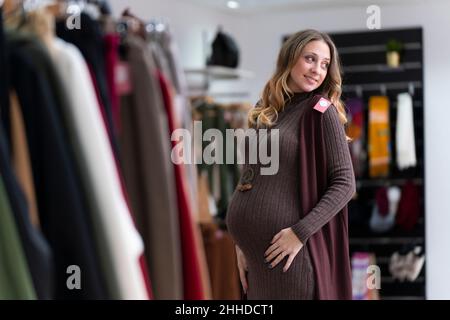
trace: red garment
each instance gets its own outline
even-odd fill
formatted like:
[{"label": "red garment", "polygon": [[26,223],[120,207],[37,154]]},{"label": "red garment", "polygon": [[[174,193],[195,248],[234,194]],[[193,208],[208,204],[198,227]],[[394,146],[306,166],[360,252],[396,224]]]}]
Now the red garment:
[{"label": "red garment", "polygon": [[[184,169],[183,165],[174,164],[174,170],[176,182],[177,194],[177,200],[180,217],[180,225],[182,252],[183,270],[184,299],[188,300],[198,300],[205,299],[205,294],[202,282],[199,258],[195,243],[191,207],[189,203],[189,199],[186,186]],[[175,122],[175,117],[170,90],[170,85],[158,70],[156,76],[160,84],[165,107],[167,112],[170,133],[174,131],[178,126]],[[176,141],[172,141],[172,146],[176,145]]]},{"label": "red garment", "polygon": [[109,97],[111,102],[113,123],[117,133],[120,129],[120,100],[115,82],[115,73],[119,58],[118,55],[118,50],[120,39],[118,34],[111,33],[104,36],[105,48],[105,59],[106,77],[108,88]]},{"label": "red garment", "polygon": [[[325,225],[308,239],[306,245],[309,250],[314,270],[316,287],[315,298],[322,300],[352,300],[352,282],[349,250],[348,227],[348,211],[346,206],[339,212]],[[310,213],[326,191],[328,186],[328,180],[326,146],[322,113],[310,108],[305,112],[300,121],[299,142],[302,150],[309,150],[309,152],[299,157],[299,172],[302,191],[299,196],[302,210],[300,219]],[[315,105],[321,97],[316,95],[311,105]]]},{"label": "red garment", "polygon": [[420,215],[420,194],[418,186],[414,185],[413,181],[409,181],[403,186],[400,200],[398,205],[398,209],[396,217],[396,223],[403,229],[407,231],[411,231],[415,226]]},{"label": "red garment", "polygon": [[146,288],[147,293],[150,300],[152,300],[154,299],[153,292],[151,284],[150,275],[149,277],[148,267],[145,259],[145,255],[143,254],[140,255],[139,262],[140,266],[143,276]]},{"label": "red garment", "polygon": [[385,187],[381,187],[377,190],[376,195],[376,202],[380,216],[387,216],[389,212],[389,206],[387,194],[387,191]]}]

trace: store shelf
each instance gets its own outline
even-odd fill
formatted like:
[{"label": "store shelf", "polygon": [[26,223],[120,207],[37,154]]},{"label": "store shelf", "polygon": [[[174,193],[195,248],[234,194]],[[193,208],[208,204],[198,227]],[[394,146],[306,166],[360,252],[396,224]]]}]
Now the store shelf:
[{"label": "store shelf", "polygon": [[246,78],[250,78],[255,77],[253,73],[247,70],[239,69],[235,69],[226,67],[216,66],[208,66],[210,67],[203,68],[185,69],[185,74],[194,74],[207,76],[215,80],[239,79]]},{"label": "store shelf", "polygon": [[347,84],[343,84],[343,92],[353,92],[359,89],[364,91],[377,90],[383,91],[383,90],[391,90],[404,89],[408,90],[411,84],[415,89],[422,89],[422,81],[411,81],[391,82],[387,82],[381,83],[369,83]]},{"label": "store shelf", "polygon": [[363,72],[401,72],[407,70],[413,70],[422,68],[421,62],[406,62],[401,64],[397,67],[391,67],[386,64],[374,64],[366,65],[344,66],[343,68],[345,73],[354,72],[352,73]]},{"label": "store shelf", "polygon": [[357,238],[349,238],[349,244],[352,245],[368,245],[372,244],[381,245],[400,244],[400,245],[404,244],[408,244],[412,243],[417,244],[423,244],[424,242],[424,237],[361,237]]},{"label": "store shelf", "polygon": [[356,180],[356,184],[357,188],[366,187],[376,187],[387,186],[396,185],[401,186],[405,184],[406,182],[411,181],[415,184],[418,185],[422,185],[423,183],[423,179],[421,178],[408,179],[404,178],[393,178],[395,179],[387,178],[380,178],[376,179],[358,179]]},{"label": "store shelf", "polygon": [[418,277],[413,281],[401,281],[392,277],[393,276],[384,276],[386,277],[381,277],[381,283],[392,283],[403,284],[408,283],[406,284],[415,283],[424,283],[425,281],[425,277],[422,276]]},{"label": "store shelf", "polygon": [[[382,44],[359,45],[341,47],[337,45],[338,50],[341,55],[344,54],[361,54],[373,52],[380,52],[385,55],[386,49],[386,44],[384,43]],[[404,49],[407,50],[418,50],[422,49],[422,43],[420,42],[405,42],[404,45]]]},{"label": "store shelf", "polygon": [[204,96],[206,95],[215,98],[227,97],[228,98],[247,98],[250,96],[250,92],[221,92],[213,92],[199,88],[200,89],[190,88],[189,91],[189,96],[191,97]]},{"label": "store shelf", "polygon": [[425,300],[425,297],[421,296],[383,296],[382,295],[381,300]]},{"label": "store shelf", "polygon": [[235,88],[228,91],[221,91],[224,89],[211,89],[213,83],[222,80],[228,81],[230,80],[234,81],[253,77],[253,73],[249,71],[241,69],[236,69],[218,66],[209,66],[204,68],[199,68],[185,69],[184,71],[191,81],[188,81],[188,93],[190,97],[207,96],[217,99],[249,99],[250,95],[250,91],[243,91],[242,88]]}]

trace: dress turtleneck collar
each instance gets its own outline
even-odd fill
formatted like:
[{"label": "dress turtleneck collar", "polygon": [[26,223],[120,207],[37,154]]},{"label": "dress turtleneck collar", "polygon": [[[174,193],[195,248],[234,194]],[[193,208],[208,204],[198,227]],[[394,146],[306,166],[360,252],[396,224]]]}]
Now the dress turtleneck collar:
[{"label": "dress turtleneck collar", "polygon": [[301,92],[295,93],[290,97],[285,96],[285,103],[288,104],[295,104],[300,102],[308,98],[312,97],[315,93],[316,92],[312,91],[310,92]]}]

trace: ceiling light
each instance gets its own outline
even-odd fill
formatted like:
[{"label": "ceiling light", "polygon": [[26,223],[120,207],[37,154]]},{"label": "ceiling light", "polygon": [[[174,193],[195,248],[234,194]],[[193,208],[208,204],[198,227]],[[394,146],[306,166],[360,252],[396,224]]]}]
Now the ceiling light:
[{"label": "ceiling light", "polygon": [[227,4],[228,8],[233,9],[238,9],[240,5],[239,4],[237,1],[228,1]]}]

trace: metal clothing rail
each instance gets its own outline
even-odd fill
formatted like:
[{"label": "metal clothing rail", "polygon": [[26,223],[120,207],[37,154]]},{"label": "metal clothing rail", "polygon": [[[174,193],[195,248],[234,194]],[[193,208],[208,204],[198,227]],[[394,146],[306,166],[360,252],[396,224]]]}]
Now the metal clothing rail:
[{"label": "metal clothing rail", "polygon": [[388,180],[381,178],[377,179],[359,179],[356,183],[358,188],[363,187],[378,187],[382,186],[399,185],[403,185],[407,183],[405,182],[412,181],[414,184],[419,185],[423,185],[424,182],[422,178],[418,178],[410,179],[407,178],[391,179]]},{"label": "metal clothing rail", "polygon": [[394,68],[389,66],[385,64],[371,64],[357,65],[345,66],[343,67],[344,73],[370,72],[398,72],[408,70],[413,70],[422,69],[422,65],[421,62],[404,62],[398,67]]},{"label": "metal clothing rail", "polygon": [[[372,52],[385,52],[386,50],[386,45],[382,44],[378,45],[371,45],[359,46],[339,47],[337,48],[340,55],[341,54],[365,53]],[[407,50],[418,50],[422,48],[422,46],[420,42],[410,42],[404,44],[404,49]]]},{"label": "metal clothing rail", "polygon": [[422,88],[422,81],[404,81],[402,82],[390,82],[381,84],[379,83],[367,83],[361,84],[343,85],[343,91],[345,92],[362,90],[365,91],[370,91],[368,90],[374,91],[379,90],[384,94],[386,90],[405,89],[412,91],[416,88]]},{"label": "metal clothing rail", "polygon": [[349,241],[351,245],[366,245],[375,244],[379,245],[400,244],[412,244],[410,243],[419,244],[423,244],[424,242],[424,238],[422,237],[361,237],[359,238],[350,238]]}]

